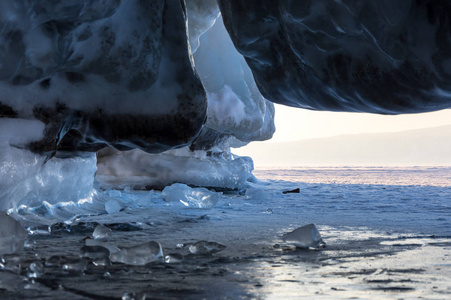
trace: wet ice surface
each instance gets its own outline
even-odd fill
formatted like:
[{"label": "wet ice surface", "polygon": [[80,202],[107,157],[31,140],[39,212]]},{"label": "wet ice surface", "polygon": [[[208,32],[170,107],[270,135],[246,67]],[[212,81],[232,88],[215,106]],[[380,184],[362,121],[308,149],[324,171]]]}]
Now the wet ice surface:
[{"label": "wet ice surface", "polygon": [[[166,202],[157,196],[145,197],[147,192],[122,191],[121,198],[147,199],[146,208],[123,204],[119,212],[77,218],[75,225],[56,224],[49,230],[35,228],[36,234],[30,235],[21,256],[5,256],[0,265],[0,290],[3,299],[29,298],[40,299],[138,299],[145,297],[155,299],[217,299],[230,298],[255,299],[306,298],[331,299],[355,297],[359,299],[409,299],[421,297],[428,299],[445,299],[451,297],[451,168],[414,168],[404,169],[360,168],[322,168],[318,169],[276,169],[255,171],[255,175],[263,181],[240,193],[224,193],[214,207],[209,209],[193,208]],[[315,224],[328,247],[315,250],[298,249],[282,240],[283,235],[311,222]],[[146,265],[110,261],[110,255],[102,247],[96,248],[96,243],[107,243],[111,251],[144,245],[151,246],[142,250],[156,256]],[[89,239],[99,223],[112,230],[107,240]],[[300,193],[282,194],[282,191],[300,188]],[[151,241],[159,242],[162,249],[161,253]],[[110,232],[101,227],[98,231]]]}]

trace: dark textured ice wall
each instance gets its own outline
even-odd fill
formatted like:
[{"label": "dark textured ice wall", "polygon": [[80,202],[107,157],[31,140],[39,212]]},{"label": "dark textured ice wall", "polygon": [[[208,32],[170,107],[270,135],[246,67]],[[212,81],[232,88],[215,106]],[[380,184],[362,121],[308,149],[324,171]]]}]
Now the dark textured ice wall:
[{"label": "dark textured ice wall", "polygon": [[[217,110],[209,104],[209,111],[237,111],[224,109],[222,99],[236,99],[241,96],[237,88],[214,90],[217,78],[232,78],[239,83],[238,76],[216,72],[219,66],[230,67],[230,60],[216,66],[212,48],[199,46],[199,36],[213,24],[218,12],[214,1],[189,0],[187,8],[197,7],[190,12],[196,18],[208,18],[206,26],[200,19],[190,23],[200,27],[186,29],[190,22],[184,1],[104,0],[55,0],[51,1],[3,0],[0,4],[0,117],[39,120],[45,124],[44,137],[26,146],[36,152],[71,151],[96,151],[106,146],[112,146],[120,150],[139,148],[147,152],[161,152],[171,148],[190,145],[192,149],[207,149],[233,136],[246,142],[253,139],[263,139],[273,134],[260,135],[259,128],[244,130],[247,123],[270,128],[273,110],[264,108],[266,100],[297,107],[319,110],[367,112],[386,114],[425,112],[451,107],[451,2],[443,0],[389,0],[371,1],[349,0],[299,0],[263,1],[218,0],[219,6],[227,30],[236,48],[245,58],[253,74],[258,90],[249,84],[252,101],[242,100],[245,114],[236,125],[237,115],[210,116],[206,124],[207,102],[206,91],[217,98]],[[196,73],[193,58],[204,64],[204,73],[199,72],[204,82],[212,81],[211,87],[203,86]],[[188,30],[199,35],[190,47]],[[205,34],[204,40],[212,42],[216,37]],[[257,98],[261,100],[258,108],[254,103]]]},{"label": "dark textured ice wall", "polygon": [[207,104],[205,92],[193,68],[187,46],[186,15],[183,1],[141,1],[137,0],[117,1],[99,1],[95,0],[75,1],[50,1],[4,0],[0,4],[0,117],[32,119],[40,120],[46,125],[43,139],[30,145],[31,149],[37,152],[46,152],[56,150],[70,150],[94,151],[109,145],[121,150],[139,148],[149,152],[159,152],[178,146],[190,144],[199,132],[205,120]]},{"label": "dark textured ice wall", "polygon": [[425,112],[451,107],[451,2],[446,0],[388,0],[372,1],[350,0],[283,0],[279,1],[263,0],[218,0],[226,28],[239,52],[244,55],[253,72],[258,86],[264,97],[278,103],[298,107],[319,110],[366,112],[388,114]]}]

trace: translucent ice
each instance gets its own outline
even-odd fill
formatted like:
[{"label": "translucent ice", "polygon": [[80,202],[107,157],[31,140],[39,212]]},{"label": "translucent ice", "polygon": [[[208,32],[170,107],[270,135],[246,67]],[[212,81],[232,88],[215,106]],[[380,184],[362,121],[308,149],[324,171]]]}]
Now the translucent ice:
[{"label": "translucent ice", "polygon": [[223,250],[227,247],[225,246],[215,242],[201,241],[199,241],[189,246],[189,251],[193,254],[204,254],[215,253]]},{"label": "translucent ice", "polygon": [[118,262],[130,265],[145,265],[151,262],[158,261],[162,261],[164,256],[163,255],[163,250],[160,244],[154,241],[150,241],[133,247],[123,248],[116,252],[110,254],[110,258],[112,262]]},{"label": "translucent ice", "polygon": [[99,152],[98,159],[96,178],[102,187],[120,189],[128,187],[143,188],[159,188],[176,183],[183,183],[196,186],[213,187],[232,189],[240,189],[244,188],[248,180],[252,177],[253,163],[249,157],[238,157],[227,151],[190,151],[189,147],[180,148],[157,154],[153,154],[138,150],[134,150],[122,152],[112,149],[106,149]]},{"label": "translucent ice", "polygon": [[[274,105],[262,96],[257,87],[253,75],[244,58],[235,48],[224,26],[222,18],[220,15],[213,26],[199,37],[200,45],[193,55],[197,72],[207,93],[208,108],[207,113],[207,120],[205,126],[218,132],[232,135],[237,139],[244,142],[249,142],[253,140],[261,140],[270,139],[275,130],[274,123]],[[210,16],[215,17],[214,13]]]},{"label": "translucent ice", "polygon": [[293,231],[284,235],[283,236],[283,241],[288,243],[293,244],[297,247],[302,248],[316,248],[323,244],[323,241],[320,234],[318,230],[314,224],[310,224],[300,227]]},{"label": "translucent ice", "polygon": [[111,235],[112,231],[111,229],[101,224],[99,224],[95,229],[92,235],[94,239],[105,240],[109,239]]},{"label": "translucent ice", "polygon": [[188,207],[199,208],[213,208],[218,201],[220,197],[221,193],[213,192],[207,189],[203,188],[192,188],[184,184],[177,183],[172,185],[165,188],[162,192],[163,199],[168,202],[173,202],[180,201],[184,205]]},{"label": "translucent ice", "polygon": [[177,253],[172,253],[165,256],[165,263],[179,263],[183,261],[183,256],[181,254]]},{"label": "translucent ice", "polygon": [[20,223],[10,216],[0,211],[0,255],[5,254],[11,254],[22,251],[24,244],[27,237],[27,232]]},{"label": "translucent ice", "polygon": [[[48,157],[36,154],[29,151],[17,148],[4,143],[0,139],[0,209],[15,212],[19,210],[27,210],[25,208],[41,206],[43,202],[47,203],[41,213],[47,216],[52,216],[57,212],[59,208],[72,206],[71,210],[76,206],[90,201],[93,193],[94,174],[96,170],[96,158],[95,153],[84,153],[77,157],[65,158],[60,158],[54,157],[48,160]],[[4,131],[1,127],[0,131]]]},{"label": "translucent ice", "polygon": [[119,212],[122,209],[121,204],[117,201],[113,199],[109,200],[105,203],[105,209],[108,214],[111,214]]},{"label": "translucent ice", "polygon": [[44,273],[44,267],[42,263],[38,261],[30,264],[29,269],[27,273],[27,277],[30,278],[37,278],[43,275]]}]

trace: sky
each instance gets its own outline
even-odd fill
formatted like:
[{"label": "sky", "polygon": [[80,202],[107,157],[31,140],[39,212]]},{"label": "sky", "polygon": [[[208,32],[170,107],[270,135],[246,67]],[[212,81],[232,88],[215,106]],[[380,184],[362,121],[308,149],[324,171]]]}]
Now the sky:
[{"label": "sky", "polygon": [[[395,162],[407,155],[414,156],[409,163],[430,165],[430,157],[441,153],[445,153],[442,160],[437,160],[438,164],[433,165],[442,165],[443,161],[448,162],[451,152],[451,141],[442,141],[443,139],[448,140],[451,135],[441,129],[435,138],[429,136],[429,132],[416,140],[415,136],[407,136],[388,134],[395,132],[405,132],[413,130],[451,125],[451,109],[428,113],[389,116],[364,113],[348,113],[313,111],[279,105],[276,105],[275,125],[276,131],[272,139],[264,142],[254,142],[244,147],[237,149],[233,149],[233,153],[243,156],[249,156],[253,158],[256,166],[263,165],[273,165],[275,161],[287,160],[304,164],[316,165],[323,163],[330,165],[344,165],[352,163],[352,159],[356,158],[356,164],[364,160],[366,165],[378,165],[393,158]],[[349,138],[329,139],[324,142],[312,140],[345,135],[365,134],[368,133],[383,133],[377,137],[377,142],[372,142],[372,136],[363,135]],[[278,143],[303,141],[292,151],[276,145]],[[415,148],[419,151],[426,148],[425,153],[414,153]],[[370,162],[373,156],[375,158],[374,164]],[[380,157],[385,151],[385,156],[382,160]]]},{"label": "sky", "polygon": [[266,142],[273,143],[294,141],[307,139],[328,137],[346,134],[369,133],[397,132],[415,129],[435,127],[451,124],[451,109],[428,113],[401,115],[390,116],[364,113],[347,113],[335,112],[313,111],[285,106],[276,104],[276,114],[275,118],[276,132],[271,140]]}]

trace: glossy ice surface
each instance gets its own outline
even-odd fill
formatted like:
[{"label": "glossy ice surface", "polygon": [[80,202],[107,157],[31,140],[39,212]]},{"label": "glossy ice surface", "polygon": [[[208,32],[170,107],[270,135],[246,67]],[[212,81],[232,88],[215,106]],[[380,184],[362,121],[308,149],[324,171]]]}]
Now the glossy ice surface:
[{"label": "glossy ice surface", "polygon": [[[224,193],[214,207],[209,209],[189,208],[180,203],[163,201],[157,192],[129,191],[110,193],[124,207],[117,213],[77,217],[72,224],[59,223],[51,226],[51,232],[46,227],[30,228],[35,234],[29,236],[22,256],[5,256],[0,266],[0,286],[3,299],[27,298],[42,299],[119,299],[123,297],[169,299],[225,299],[298,299],[303,297],[310,299],[411,299],[421,297],[428,299],[445,299],[451,297],[451,168],[303,168],[258,170],[254,172],[260,182],[250,183],[246,191]],[[113,230],[107,245],[112,250],[133,247],[152,241],[160,242],[166,263],[160,259],[143,266],[136,266],[111,262],[101,248],[81,249],[87,242],[84,238],[92,235],[98,222]],[[297,249],[282,241],[282,235],[309,223],[315,223],[327,247],[316,250]],[[209,253],[194,253],[189,249],[199,241],[225,246]],[[147,205],[144,209],[132,204],[133,199],[138,202],[147,199]],[[281,193],[299,187],[300,193]]]}]

